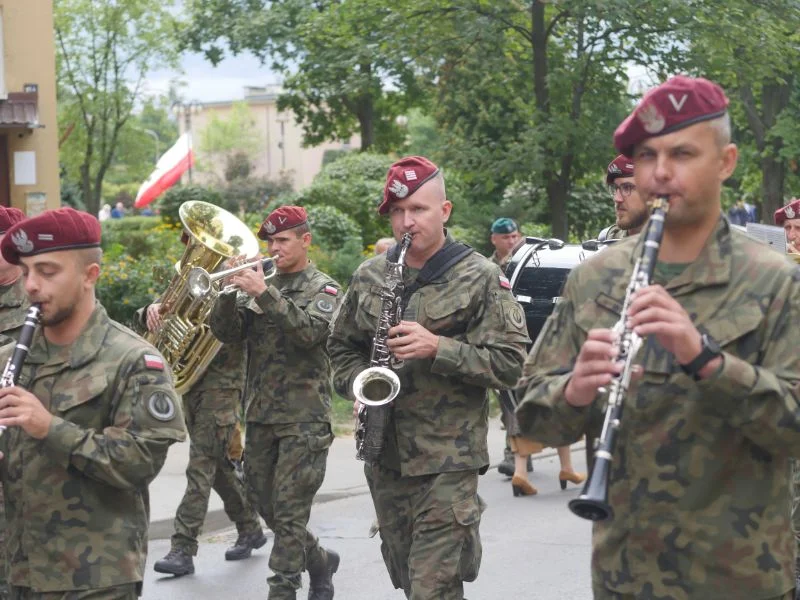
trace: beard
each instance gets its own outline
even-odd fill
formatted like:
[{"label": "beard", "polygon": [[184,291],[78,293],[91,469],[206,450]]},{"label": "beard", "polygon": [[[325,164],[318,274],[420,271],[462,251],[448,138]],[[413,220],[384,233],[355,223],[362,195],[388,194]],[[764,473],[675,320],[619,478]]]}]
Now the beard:
[{"label": "beard", "polygon": [[42,315],[41,322],[42,326],[54,327],[66,321],[74,312],[74,306],[57,309],[55,313],[51,315]]}]

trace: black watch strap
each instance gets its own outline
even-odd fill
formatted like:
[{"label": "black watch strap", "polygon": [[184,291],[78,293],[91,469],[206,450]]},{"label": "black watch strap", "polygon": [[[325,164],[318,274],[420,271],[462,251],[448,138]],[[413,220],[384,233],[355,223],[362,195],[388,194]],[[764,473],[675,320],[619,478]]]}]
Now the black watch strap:
[{"label": "black watch strap", "polygon": [[696,381],[700,379],[699,373],[708,363],[721,354],[721,350],[719,344],[712,337],[707,334],[702,334],[702,349],[698,356],[688,363],[679,365],[682,371],[688,375],[692,376]]}]

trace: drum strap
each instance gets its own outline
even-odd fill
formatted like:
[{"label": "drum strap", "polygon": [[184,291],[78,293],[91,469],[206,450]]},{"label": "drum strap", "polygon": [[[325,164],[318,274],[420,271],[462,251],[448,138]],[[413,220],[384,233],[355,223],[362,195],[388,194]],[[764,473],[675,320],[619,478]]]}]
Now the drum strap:
[{"label": "drum strap", "polygon": [[[411,296],[422,287],[430,283],[443,275],[459,262],[475,250],[470,246],[461,242],[451,241],[447,243],[430,258],[419,272],[415,280],[405,288],[402,298],[402,308],[405,309]],[[389,251],[396,249],[396,246]]]}]

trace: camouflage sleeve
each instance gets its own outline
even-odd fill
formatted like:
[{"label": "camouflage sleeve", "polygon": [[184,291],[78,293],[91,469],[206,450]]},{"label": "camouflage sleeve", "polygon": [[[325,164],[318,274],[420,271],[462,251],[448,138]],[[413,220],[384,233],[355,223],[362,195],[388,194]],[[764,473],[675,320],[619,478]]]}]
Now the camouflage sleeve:
[{"label": "camouflage sleeve", "polygon": [[241,305],[238,299],[239,294],[233,293],[223,293],[218,296],[210,315],[209,324],[213,334],[221,343],[232,343],[244,341],[247,335],[249,320],[251,313]]},{"label": "camouflage sleeve", "polygon": [[331,318],[340,301],[341,293],[338,286],[327,284],[318,290],[310,302],[303,306],[298,303],[281,295],[280,291],[274,286],[268,285],[267,290],[254,300],[268,319],[282,329],[294,345],[301,347],[311,347],[324,344],[329,332]]},{"label": "camouflage sleeve", "polygon": [[133,320],[134,330],[141,335],[147,332],[147,324],[146,320],[147,310],[151,304],[148,304],[136,310]]},{"label": "camouflage sleeve", "polygon": [[[124,358],[120,365],[114,389],[110,392],[109,425],[101,431],[90,429],[54,416],[48,434],[43,441],[43,447],[53,460],[78,471],[86,476],[119,489],[139,489],[149,484],[161,470],[166,458],[168,447],[176,441],[183,441],[186,437],[182,409],[172,383],[172,379],[165,362],[156,354],[154,349],[138,347]],[[105,382],[105,378],[90,378],[89,386]]]},{"label": "camouflage sleeve", "polygon": [[[796,457],[800,455],[800,347],[800,268],[798,266],[780,294],[776,295],[766,312],[768,325],[761,352],[763,359],[756,365],[723,351],[723,365],[717,373],[698,382],[704,401],[727,416],[730,424],[758,446],[770,452],[782,454],[788,452]],[[731,323],[741,322],[744,316],[736,314]]]},{"label": "camouflage sleeve", "polygon": [[431,368],[432,373],[461,376],[467,383],[488,388],[506,389],[514,386],[520,376],[525,358],[526,347],[530,340],[527,335],[524,311],[507,288],[502,287],[501,280],[507,284],[498,267],[493,266],[483,281],[484,291],[482,306],[469,324],[466,332],[457,339],[443,336],[439,336],[438,349]]},{"label": "camouflage sleeve", "polygon": [[327,342],[327,349],[331,362],[334,388],[339,395],[352,399],[352,382],[361,371],[369,367],[372,339],[365,336],[355,323],[355,315],[358,305],[358,297],[356,287],[352,283],[344,297],[338,310],[331,323],[329,336]]},{"label": "camouflage sleeve", "polygon": [[517,386],[518,395],[523,398],[516,412],[518,425],[523,435],[554,447],[569,445],[586,433],[592,412],[598,409],[594,407],[574,408],[566,402],[563,392],[571,375],[575,360],[584,341],[584,334],[575,323],[574,275],[570,274],[560,300],[537,338],[536,342],[524,365],[522,377]]}]

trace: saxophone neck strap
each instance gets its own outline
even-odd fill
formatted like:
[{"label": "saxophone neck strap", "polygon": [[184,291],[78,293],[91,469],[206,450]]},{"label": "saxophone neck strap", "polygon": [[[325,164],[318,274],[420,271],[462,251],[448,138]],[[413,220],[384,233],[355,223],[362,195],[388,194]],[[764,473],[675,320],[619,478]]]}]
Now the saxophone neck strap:
[{"label": "saxophone neck strap", "polygon": [[418,274],[415,280],[409,285],[405,289],[402,296],[403,300],[403,308],[405,308],[411,296],[422,287],[430,283],[443,275],[459,262],[468,256],[474,251],[472,247],[461,242],[451,241],[447,243],[428,260]]}]

